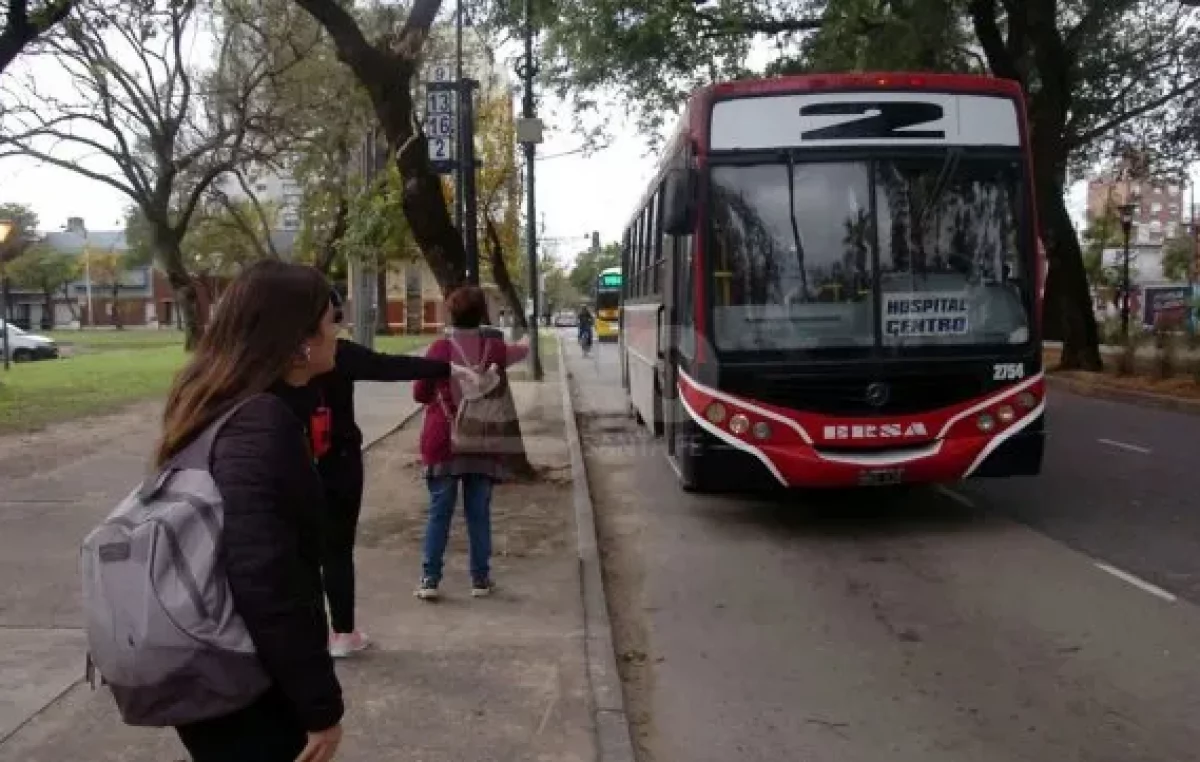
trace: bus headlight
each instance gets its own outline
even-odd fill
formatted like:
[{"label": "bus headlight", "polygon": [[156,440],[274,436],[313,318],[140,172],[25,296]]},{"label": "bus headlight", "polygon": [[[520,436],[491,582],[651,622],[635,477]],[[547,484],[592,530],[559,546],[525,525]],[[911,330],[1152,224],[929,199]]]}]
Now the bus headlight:
[{"label": "bus headlight", "polygon": [[725,420],[727,413],[725,406],[719,402],[713,402],[706,408],[706,416],[711,423],[716,424],[720,424]]},{"label": "bus headlight", "polygon": [[994,430],[996,425],[995,419],[989,413],[981,413],[977,419],[977,426],[980,431],[984,433],[988,433]]},{"label": "bus headlight", "polygon": [[1011,423],[1015,417],[1015,411],[1010,405],[1002,405],[997,410],[997,417],[1001,424],[1006,424]]},{"label": "bus headlight", "polygon": [[1029,392],[1022,392],[1017,397],[1017,403],[1020,407],[1031,411],[1037,404],[1037,399],[1035,395]]},{"label": "bus headlight", "polygon": [[759,440],[766,440],[770,438],[771,434],[771,429],[768,423],[761,421],[753,425],[752,432],[754,437]]},{"label": "bus headlight", "polygon": [[736,435],[741,436],[747,433],[750,428],[750,423],[748,417],[741,413],[736,413],[729,421],[729,430]]}]

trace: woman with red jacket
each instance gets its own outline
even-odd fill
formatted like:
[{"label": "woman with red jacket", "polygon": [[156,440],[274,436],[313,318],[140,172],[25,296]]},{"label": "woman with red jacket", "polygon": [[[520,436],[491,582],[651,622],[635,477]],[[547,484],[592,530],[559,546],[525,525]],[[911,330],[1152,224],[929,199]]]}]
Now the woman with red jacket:
[{"label": "woman with red jacket", "polygon": [[[452,379],[418,380],[413,387],[416,401],[426,406],[420,445],[425,477],[430,496],[430,507],[424,543],[423,573],[415,595],[424,600],[436,600],[442,575],[443,558],[449,535],[451,519],[461,484],[469,541],[472,596],[488,596],[493,586],[490,571],[491,541],[490,510],[493,484],[507,476],[502,462],[496,456],[469,456],[453,453],[451,446],[451,422],[462,392]],[[495,365],[500,373],[528,355],[528,346],[507,344],[498,331],[481,329],[486,311],[486,303],[482,289],[468,285],[452,292],[446,300],[451,326],[447,336],[432,343],[425,354],[427,358],[477,367]]]}]

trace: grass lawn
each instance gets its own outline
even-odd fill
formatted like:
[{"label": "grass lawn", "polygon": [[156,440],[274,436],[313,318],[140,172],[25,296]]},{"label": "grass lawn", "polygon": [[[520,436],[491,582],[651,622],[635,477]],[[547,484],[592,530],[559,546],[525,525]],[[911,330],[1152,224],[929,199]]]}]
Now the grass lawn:
[{"label": "grass lawn", "polygon": [[397,336],[375,336],[374,341],[374,347],[376,351],[392,354],[423,354],[425,347],[436,337],[431,335],[401,335]]},{"label": "grass lawn", "polygon": [[139,349],[112,349],[59,360],[14,364],[9,372],[0,371],[0,433],[31,430],[51,422],[110,412],[132,402],[164,394],[185,356],[181,346],[153,346]]},{"label": "grass lawn", "polygon": [[155,330],[151,329],[101,330],[59,330],[44,332],[34,332],[52,338],[62,346],[69,348],[78,354],[105,351],[162,347],[183,347],[183,332],[173,329]]},{"label": "grass lawn", "polygon": [[[111,412],[131,403],[164,395],[177,369],[182,365],[186,356],[182,348],[182,333],[174,330],[80,331],[67,330],[46,333],[74,351],[72,356],[62,360],[15,364],[7,374],[0,370],[0,434],[35,429],[49,423]],[[376,336],[376,349],[390,353],[419,353],[432,337],[426,336]]]}]

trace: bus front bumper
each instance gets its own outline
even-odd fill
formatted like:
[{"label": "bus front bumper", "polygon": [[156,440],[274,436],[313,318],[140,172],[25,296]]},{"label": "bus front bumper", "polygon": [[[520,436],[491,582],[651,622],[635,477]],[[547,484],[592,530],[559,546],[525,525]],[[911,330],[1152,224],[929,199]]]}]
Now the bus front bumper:
[{"label": "bus front bumper", "polygon": [[1033,476],[1040,474],[1045,440],[1043,413],[1022,429],[1005,438],[978,436],[946,439],[910,453],[862,452],[843,451],[835,453],[822,452],[809,447],[776,447],[764,445],[752,453],[702,431],[694,431],[692,452],[699,457],[703,472],[720,475],[720,481],[740,487],[799,488],[842,488],[860,486],[887,486],[899,484],[931,484],[950,483],[977,477]]}]

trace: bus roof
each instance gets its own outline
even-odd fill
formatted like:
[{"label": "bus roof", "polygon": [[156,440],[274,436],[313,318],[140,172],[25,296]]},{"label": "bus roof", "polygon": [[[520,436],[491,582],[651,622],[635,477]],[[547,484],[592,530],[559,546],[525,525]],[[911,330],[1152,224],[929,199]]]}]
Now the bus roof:
[{"label": "bus roof", "polygon": [[696,90],[689,100],[694,105],[705,105],[713,100],[744,95],[750,95],[847,90],[920,90],[942,92],[1002,95],[1017,98],[1022,96],[1021,86],[1014,81],[987,76],[958,74],[888,72],[870,72],[866,73],[838,73],[799,75],[770,78],[736,80],[718,83]]},{"label": "bus roof", "polygon": [[1027,140],[1024,118],[1025,104],[1021,84],[1011,80],[979,75],[911,72],[865,72],[861,73],[827,73],[735,80],[711,84],[694,91],[690,96],[656,163],[652,180],[640,195],[624,229],[628,230],[649,200],[667,168],[667,164],[681,143],[690,143],[693,150],[707,150],[709,131],[709,114],[715,102],[732,98],[791,93],[873,90],[880,91],[918,91],[1000,96],[1015,99],[1019,108],[1022,140]]}]

